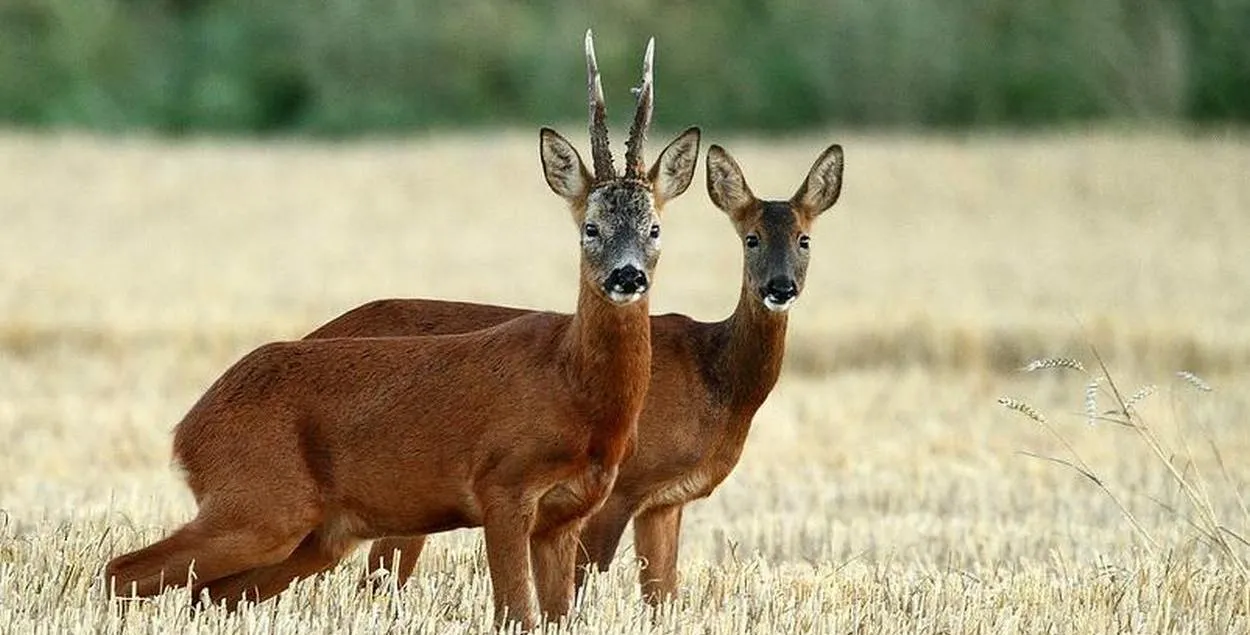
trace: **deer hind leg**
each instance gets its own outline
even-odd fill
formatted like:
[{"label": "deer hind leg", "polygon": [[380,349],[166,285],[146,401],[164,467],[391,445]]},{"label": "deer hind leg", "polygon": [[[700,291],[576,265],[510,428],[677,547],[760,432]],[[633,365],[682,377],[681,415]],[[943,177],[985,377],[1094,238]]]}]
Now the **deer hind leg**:
[{"label": "deer hind leg", "polygon": [[298,529],[214,523],[201,517],[184,526],[167,538],[143,549],[115,558],[106,567],[106,580],[112,580],[116,595],[144,597],[157,595],[166,589],[186,585],[193,575],[196,582],[203,583],[244,570],[283,559],[297,546],[307,528]]},{"label": "deer hind leg", "polygon": [[290,555],[280,562],[251,569],[215,580],[206,584],[197,584],[193,594],[194,598],[201,598],[206,592],[210,603],[216,604],[224,600],[227,609],[234,610],[242,600],[261,602],[282,592],[298,579],[309,577],[333,568],[357,545],[357,539],[345,537],[336,539],[326,534],[323,529],[318,529],[305,537]]},{"label": "deer hind leg", "polygon": [[405,537],[388,537],[377,540],[372,544],[368,557],[367,568],[368,574],[372,574],[381,569],[390,570],[396,577],[396,583],[399,587],[406,583],[413,573],[417,562],[422,552],[426,536],[407,536]]},{"label": "deer hind leg", "polygon": [[106,580],[118,595],[153,596],[167,589],[193,582],[204,583],[248,569],[282,560],[319,524],[323,511],[315,499],[315,490],[296,486],[270,490],[265,497],[249,491],[236,492],[231,496],[218,495],[202,505],[195,519],[157,543],[114,559],[105,567]]},{"label": "deer hind leg", "polygon": [[664,601],[675,597],[677,588],[677,564],[680,527],[683,506],[679,504],[650,509],[637,516],[634,521],[636,555],[645,561],[639,575],[640,586],[645,600],[652,606],[657,606]]},{"label": "deer hind leg", "polygon": [[631,511],[625,506],[622,498],[614,496],[609,498],[601,510],[587,520],[581,533],[575,576],[575,586],[579,592],[584,586],[591,566],[600,572],[607,572],[613,560],[622,536],[631,516]]},{"label": "deer hind leg", "polygon": [[147,547],[114,558],[105,566],[105,579],[117,596],[126,597],[147,597],[159,594],[166,589],[187,584],[190,571],[190,565],[181,566],[171,561],[173,555],[193,549],[205,540],[204,532],[194,521],[183,526],[169,536]]}]

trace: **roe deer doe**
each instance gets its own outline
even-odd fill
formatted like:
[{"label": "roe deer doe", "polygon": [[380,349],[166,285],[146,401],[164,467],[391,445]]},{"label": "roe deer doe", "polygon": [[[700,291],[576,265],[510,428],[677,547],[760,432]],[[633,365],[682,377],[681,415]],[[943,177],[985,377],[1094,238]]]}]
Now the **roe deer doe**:
[{"label": "roe deer doe", "polygon": [[[761,201],[752,194],[736,161],[715,144],[707,153],[707,189],[714,203],[728,214],[743,242],[745,265],[738,307],[726,321],[708,324],[673,314],[652,317],[652,382],[639,423],[637,450],[623,465],[607,503],[587,521],[581,537],[585,552],[579,554],[578,584],[587,560],[603,571],[609,566],[627,521],[634,518],[636,554],[647,562],[640,582],[647,601],[655,603],[675,592],[677,550],[682,508],[687,503],[710,494],[736,466],[754,415],[777,381],[783,356],[788,309],[803,289],[809,256],[809,233],[816,217],[835,203],[840,193],[844,160],[841,147],[833,144],[820,155],[795,195],[787,201]],[[419,299],[391,299],[371,302],[352,310],[311,333],[307,338],[403,335],[470,331],[530,313],[527,309]],[[391,563],[402,582],[411,575],[425,538],[413,536],[376,540],[368,557],[371,570]]]},{"label": "roe deer doe", "polygon": [[698,157],[699,130],[691,127],[668,146],[648,172],[642,158],[643,141],[651,119],[653,42],[649,44],[622,177],[614,169],[604,122],[605,108],[590,32],[586,37],[594,176],[570,143],[550,128],[540,131],[541,158],[547,184],[570,204],[580,235],[580,282],[576,314],[533,313],[473,333],[432,337],[307,340],[266,344],[243,357],[210,387],[175,429],[174,450],[199,507],[196,518],[160,542],[112,560],[105,569],[119,594],[152,595],[193,578],[193,593],[233,606],[242,598],[261,600],[280,592],[294,580],[330,568],[363,539],[483,526],[498,624],[506,617],[533,628],[540,608],[554,619],[566,613],[572,600],[577,538],[583,519],[602,504],[633,441],[650,374],[650,325],[646,292],[659,255],[659,208],[689,187]]}]

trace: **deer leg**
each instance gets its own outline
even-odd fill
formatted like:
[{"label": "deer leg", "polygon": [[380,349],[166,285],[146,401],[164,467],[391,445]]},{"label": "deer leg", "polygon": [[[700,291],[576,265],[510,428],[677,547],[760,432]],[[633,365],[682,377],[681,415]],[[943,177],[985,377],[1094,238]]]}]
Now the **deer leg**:
[{"label": "deer leg", "polygon": [[540,608],[548,622],[557,622],[568,614],[572,607],[575,592],[574,579],[579,549],[580,522],[575,522],[541,534],[531,536],[531,552],[533,572]]},{"label": "deer leg", "polygon": [[282,592],[298,579],[309,577],[333,568],[358,542],[354,539],[348,538],[336,540],[328,539],[321,530],[309,534],[287,558],[277,563],[252,569],[221,578],[205,584],[197,584],[193,592],[193,598],[200,598],[203,591],[207,591],[209,603],[215,604],[224,600],[228,610],[235,610],[242,600],[261,602]]},{"label": "deer leg", "polygon": [[584,586],[591,566],[600,572],[606,572],[610,567],[625,529],[631,517],[631,511],[622,504],[622,498],[610,497],[601,510],[589,518],[582,529],[575,576],[575,588],[580,591]]},{"label": "deer leg", "polygon": [[484,502],[483,529],[494,599],[495,621],[496,629],[510,622],[519,622],[526,631],[532,630],[538,623],[531,566],[530,539],[535,516],[535,503],[521,501],[516,491],[504,491]]},{"label": "deer leg", "polygon": [[299,543],[307,529],[299,529],[237,525],[223,525],[206,520],[201,516],[166,538],[150,546],[114,559],[106,567],[106,580],[112,580],[117,595],[144,597],[156,595],[167,589],[187,584],[193,570],[196,581],[203,583],[241,571],[279,561],[288,556]]},{"label": "deer leg", "polygon": [[645,600],[654,607],[675,596],[677,587],[677,564],[680,527],[683,506],[679,504],[650,509],[640,514],[634,519],[635,545],[636,554],[645,561],[639,575],[640,586]]},{"label": "deer leg", "polygon": [[397,585],[401,586],[406,583],[413,573],[417,562],[423,549],[426,537],[422,535],[416,536],[394,537],[381,538],[373,542],[368,557],[367,570],[370,575],[380,569],[389,569],[397,578]]},{"label": "deer leg", "polygon": [[159,594],[166,589],[184,585],[188,582],[189,565],[181,568],[167,567],[168,554],[178,553],[192,548],[205,538],[204,533],[194,521],[183,526],[167,537],[147,547],[113,558],[105,567],[105,579],[118,597],[146,597]]}]

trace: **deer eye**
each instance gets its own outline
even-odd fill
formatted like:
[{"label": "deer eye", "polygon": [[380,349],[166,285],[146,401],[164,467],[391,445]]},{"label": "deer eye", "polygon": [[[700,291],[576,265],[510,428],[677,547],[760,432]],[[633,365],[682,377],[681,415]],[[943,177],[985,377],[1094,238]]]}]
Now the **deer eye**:
[{"label": "deer eye", "polygon": [[745,244],[747,248],[753,249],[759,247],[759,239],[757,235],[753,234],[748,234],[745,238]]},{"label": "deer eye", "polygon": [[653,239],[658,239],[660,236],[660,226],[657,224],[652,224],[650,231],[650,237]]},{"label": "deer eye", "polygon": [[587,238],[595,238],[599,236],[599,230],[598,226],[594,223],[586,223],[583,228],[584,234]]},{"label": "deer eye", "polygon": [[810,237],[804,234],[799,236],[799,247],[802,249],[809,249],[810,245]]}]

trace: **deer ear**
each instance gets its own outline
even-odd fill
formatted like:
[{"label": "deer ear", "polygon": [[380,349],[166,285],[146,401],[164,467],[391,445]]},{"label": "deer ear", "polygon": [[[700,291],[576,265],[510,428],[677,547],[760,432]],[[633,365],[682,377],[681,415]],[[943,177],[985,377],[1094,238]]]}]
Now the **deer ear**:
[{"label": "deer ear", "polygon": [[575,148],[564,138],[552,129],[544,127],[540,132],[540,152],[545,179],[551,189],[560,196],[571,201],[577,201],[585,198],[589,191],[592,179]]},{"label": "deer ear", "polygon": [[732,216],[754,203],[755,197],[748,186],[739,166],[729,153],[718,145],[711,145],[708,151],[706,163],[708,193],[713,203],[719,208]]},{"label": "deer ear", "polygon": [[806,179],[791,199],[791,203],[802,210],[810,216],[815,217],[829,208],[838,200],[841,188],[844,162],[842,146],[835,144],[827,148],[814,163]]},{"label": "deer ear", "polygon": [[660,208],[667,202],[684,193],[692,181],[697,163],[701,135],[699,127],[691,127],[682,133],[663,150],[649,172],[649,179],[652,184],[656,207]]}]

